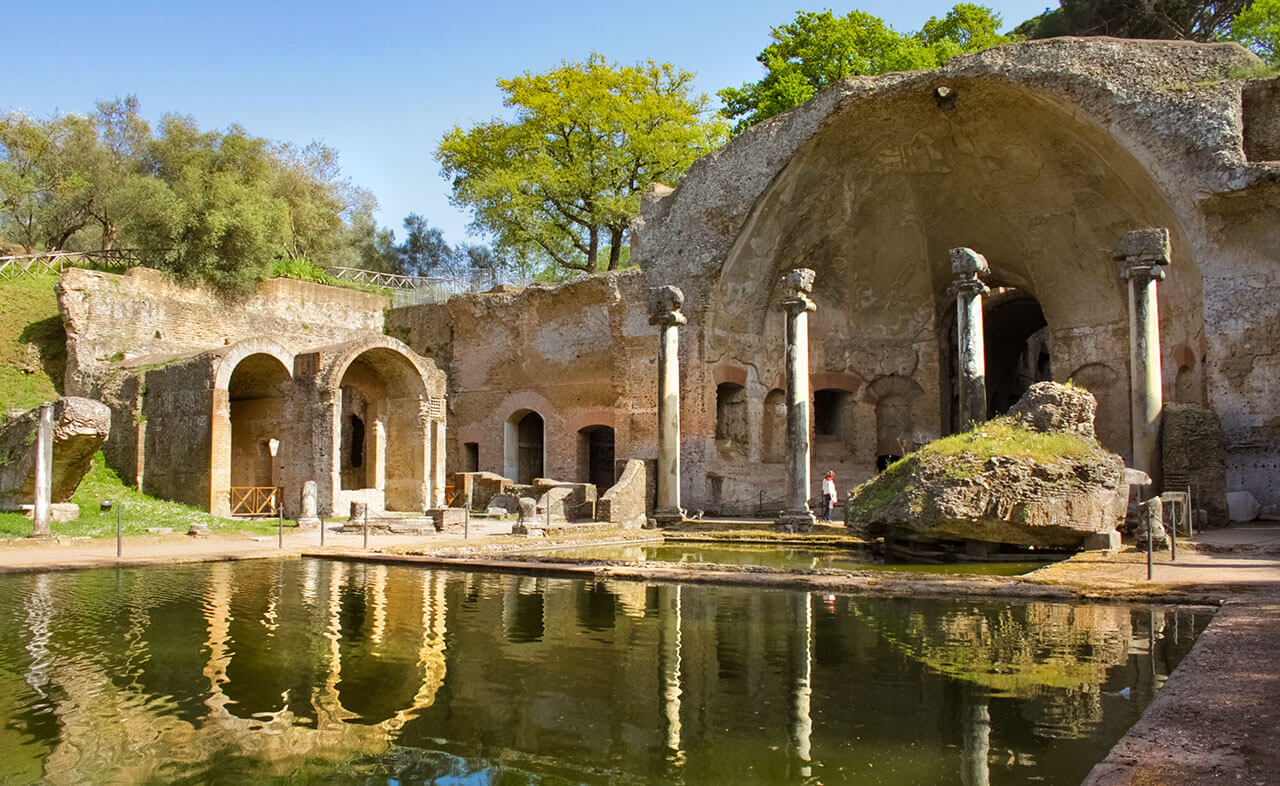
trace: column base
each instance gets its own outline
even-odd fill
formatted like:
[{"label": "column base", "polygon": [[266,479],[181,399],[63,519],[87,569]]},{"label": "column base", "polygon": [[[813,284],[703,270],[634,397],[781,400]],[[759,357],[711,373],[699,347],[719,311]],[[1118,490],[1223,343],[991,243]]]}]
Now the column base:
[{"label": "column base", "polygon": [[318,517],[310,517],[302,516],[297,520],[297,524],[300,529],[318,529],[322,524],[322,520]]},{"label": "column base", "polygon": [[807,509],[799,510],[783,510],[774,522],[786,532],[807,532],[811,531],[816,521],[815,516]]},{"label": "column base", "polygon": [[684,519],[684,510],[674,507],[659,508],[654,511],[652,517],[659,528],[665,528],[678,525],[682,523]]}]

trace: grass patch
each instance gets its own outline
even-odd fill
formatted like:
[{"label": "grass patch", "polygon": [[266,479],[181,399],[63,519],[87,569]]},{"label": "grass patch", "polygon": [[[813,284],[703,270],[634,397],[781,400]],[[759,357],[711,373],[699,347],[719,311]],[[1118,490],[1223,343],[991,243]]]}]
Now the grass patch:
[{"label": "grass patch", "polygon": [[[278,524],[275,520],[249,520],[220,518],[182,504],[156,499],[125,485],[114,471],[106,467],[103,455],[100,451],[94,457],[93,466],[74,494],[72,501],[80,505],[81,515],[77,520],[64,523],[55,522],[50,526],[55,536],[103,538],[114,537],[116,532],[116,510],[102,511],[99,503],[104,500],[112,500],[115,506],[124,504],[123,529],[124,535],[145,535],[148,527],[167,527],[180,534],[187,532],[192,524],[204,524],[212,534],[238,534],[267,535],[276,533]],[[19,514],[0,513],[0,537],[25,537],[31,535],[32,525],[31,520]]]},{"label": "grass patch", "polygon": [[10,410],[27,410],[58,397],[62,388],[66,357],[66,336],[59,316],[54,288],[58,277],[49,275],[0,281],[0,301],[5,305],[0,311],[0,418]]},{"label": "grass patch", "polygon": [[1040,432],[1016,426],[1010,418],[998,418],[978,425],[969,431],[943,438],[926,445],[920,452],[982,463],[995,456],[1027,457],[1039,463],[1052,463],[1064,457],[1083,457],[1091,454],[1098,448],[1092,439],[1061,432]]}]

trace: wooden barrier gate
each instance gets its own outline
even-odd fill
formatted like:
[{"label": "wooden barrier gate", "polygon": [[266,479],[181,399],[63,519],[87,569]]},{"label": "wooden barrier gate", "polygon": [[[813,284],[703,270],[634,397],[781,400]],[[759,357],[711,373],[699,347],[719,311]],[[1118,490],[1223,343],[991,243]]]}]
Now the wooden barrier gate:
[{"label": "wooden barrier gate", "polygon": [[282,491],[281,487],[234,487],[230,489],[231,512],[232,516],[275,516],[279,514]]}]

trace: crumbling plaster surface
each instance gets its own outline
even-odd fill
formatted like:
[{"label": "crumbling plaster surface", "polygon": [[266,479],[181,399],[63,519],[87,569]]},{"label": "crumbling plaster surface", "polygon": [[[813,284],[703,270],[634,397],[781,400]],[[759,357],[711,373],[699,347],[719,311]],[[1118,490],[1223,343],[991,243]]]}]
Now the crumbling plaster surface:
[{"label": "crumbling plaster surface", "polygon": [[[811,368],[817,373],[844,372],[866,383],[887,375],[905,375],[921,386],[930,417],[920,432],[947,430],[946,322],[955,318],[946,297],[948,248],[965,245],[988,255],[995,284],[1019,287],[1039,299],[1050,327],[1055,380],[1079,373],[1102,385],[1099,435],[1111,449],[1128,454],[1128,365],[1126,292],[1111,250],[1128,229],[1168,226],[1175,257],[1160,292],[1165,398],[1211,404],[1222,416],[1230,450],[1276,457],[1280,442],[1261,420],[1278,409],[1269,330],[1280,304],[1259,302],[1275,280],[1275,212],[1257,208],[1277,202],[1276,166],[1243,156],[1242,80],[1226,78],[1258,62],[1239,46],[1089,39],[1063,39],[1002,47],[956,58],[942,70],[847,79],[798,109],[760,124],[694,165],[677,190],[654,189],[634,227],[632,257],[645,265],[649,283],[682,286],[690,319],[682,335],[683,429],[703,437],[685,442],[684,463],[712,475],[753,469],[714,456],[715,385],[704,368],[734,363],[748,369],[751,408],[781,378],[781,319],[771,308],[777,277],[793,266],[816,268]],[[1234,481],[1279,505],[1279,494],[1237,471]],[[685,472],[686,499],[708,499],[713,488],[690,488],[701,472]],[[950,109],[933,99],[942,85],[955,92]],[[872,471],[865,453],[851,467],[855,475]],[[865,430],[869,413],[860,403],[856,429]],[[1238,366],[1233,382],[1218,367],[1223,363]]]}]

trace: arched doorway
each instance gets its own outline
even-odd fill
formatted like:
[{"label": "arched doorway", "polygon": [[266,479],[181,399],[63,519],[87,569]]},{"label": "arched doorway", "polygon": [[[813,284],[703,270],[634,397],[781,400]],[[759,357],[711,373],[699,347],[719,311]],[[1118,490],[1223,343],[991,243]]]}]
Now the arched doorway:
[{"label": "arched doorway", "polygon": [[584,427],[578,433],[578,478],[580,482],[586,482],[596,486],[602,493],[614,484],[615,442],[614,428],[602,425]]},{"label": "arched doorway", "polygon": [[228,460],[230,511],[231,515],[276,515],[282,503],[283,467],[289,448],[286,403],[292,380],[289,371],[277,357],[266,353],[249,354],[236,364],[227,385],[230,434]]},{"label": "arched doorway", "polygon": [[426,389],[420,372],[405,355],[391,347],[375,347],[357,354],[344,369],[339,385],[340,405],[336,457],[340,491],[374,492],[370,501],[386,510],[421,511],[426,507],[427,470],[430,442],[422,415],[426,399]]},{"label": "arched doorway", "polygon": [[504,474],[521,484],[531,484],[534,479],[544,475],[545,457],[545,425],[542,416],[535,411],[526,409],[516,411],[506,421],[504,429]]},{"label": "arched doorway", "polygon": [[1026,292],[1011,288],[995,289],[984,301],[984,335],[988,417],[1003,415],[1035,382],[1052,380],[1050,332],[1038,301]]}]

